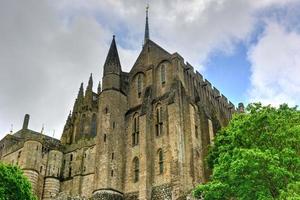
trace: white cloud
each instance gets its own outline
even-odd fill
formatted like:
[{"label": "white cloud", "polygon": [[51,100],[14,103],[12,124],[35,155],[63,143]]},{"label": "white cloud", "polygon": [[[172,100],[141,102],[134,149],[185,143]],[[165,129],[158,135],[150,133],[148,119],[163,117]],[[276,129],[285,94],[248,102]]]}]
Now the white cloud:
[{"label": "white cloud", "polygon": [[248,56],[252,66],[251,67],[252,72],[251,81],[252,86],[249,92],[250,97],[250,101],[260,101],[265,104],[271,104],[278,105],[284,103],[288,103],[292,105],[299,104],[300,100],[300,81],[299,77],[300,71],[300,34],[293,32],[289,32],[281,25],[275,22],[268,22],[265,31],[254,46],[250,49]]},{"label": "white cloud", "polygon": [[[128,71],[135,60],[141,47],[144,28],[144,22],[145,2],[138,0],[71,0],[1,0],[0,5],[0,133],[0,138],[9,131],[10,123],[14,124],[15,130],[21,127],[23,114],[30,113],[32,118],[29,126],[35,130],[40,130],[44,122],[48,133],[56,129],[56,137],[60,136],[67,114],[72,107],[80,82],[87,81],[90,72],[94,72],[95,84],[101,79],[103,63],[107,53],[112,34],[116,34],[121,61],[124,69]],[[150,6],[150,34],[152,39],[170,51],[177,51],[197,68],[203,70],[200,66],[208,59],[210,54],[216,50],[231,53],[234,49],[236,42],[247,40],[255,27],[257,17],[254,13],[274,5],[283,5],[293,1],[267,0],[259,1],[247,0],[243,1],[237,0],[152,0]]]}]

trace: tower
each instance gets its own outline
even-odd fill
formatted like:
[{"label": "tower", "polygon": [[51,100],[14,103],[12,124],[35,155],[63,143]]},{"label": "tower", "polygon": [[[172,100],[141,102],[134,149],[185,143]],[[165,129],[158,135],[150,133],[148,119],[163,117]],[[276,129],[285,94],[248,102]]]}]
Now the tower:
[{"label": "tower", "polygon": [[95,181],[95,189],[93,195],[95,199],[122,199],[123,195],[123,186],[125,159],[124,155],[125,145],[124,140],[125,130],[125,113],[127,109],[127,97],[121,90],[121,75],[122,71],[114,35],[111,44],[104,66],[102,83],[103,89],[99,96],[98,109],[98,122],[96,144],[96,152]]},{"label": "tower", "polygon": [[115,40],[115,36],[113,36],[113,40],[112,40],[110,48],[104,65],[102,85],[103,86],[103,90],[112,90],[110,89],[120,90],[120,86],[121,66],[118,53],[116,44]]}]

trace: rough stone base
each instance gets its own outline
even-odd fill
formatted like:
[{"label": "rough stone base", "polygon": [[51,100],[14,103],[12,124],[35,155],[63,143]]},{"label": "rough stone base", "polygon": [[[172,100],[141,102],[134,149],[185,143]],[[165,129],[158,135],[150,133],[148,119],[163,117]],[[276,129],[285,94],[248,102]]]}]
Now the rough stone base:
[{"label": "rough stone base", "polygon": [[101,190],[94,193],[93,198],[93,200],[123,200],[123,196],[122,194],[115,191],[109,190]]},{"label": "rough stone base", "polygon": [[152,191],[151,200],[172,200],[172,187],[168,184],[164,184],[166,185],[162,185],[155,187],[153,187]]},{"label": "rough stone base", "polygon": [[58,193],[60,194],[52,199],[55,200],[93,200],[90,198],[83,197],[77,196],[70,196],[64,193]]}]

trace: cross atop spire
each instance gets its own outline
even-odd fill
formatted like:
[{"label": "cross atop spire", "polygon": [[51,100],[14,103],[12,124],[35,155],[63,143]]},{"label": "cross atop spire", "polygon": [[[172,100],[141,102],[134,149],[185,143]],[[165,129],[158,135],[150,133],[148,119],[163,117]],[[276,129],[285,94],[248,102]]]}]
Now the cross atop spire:
[{"label": "cross atop spire", "polygon": [[147,4],[146,9],[146,20],[145,29],[144,44],[145,46],[146,42],[150,39],[149,29],[148,16],[149,4]]}]

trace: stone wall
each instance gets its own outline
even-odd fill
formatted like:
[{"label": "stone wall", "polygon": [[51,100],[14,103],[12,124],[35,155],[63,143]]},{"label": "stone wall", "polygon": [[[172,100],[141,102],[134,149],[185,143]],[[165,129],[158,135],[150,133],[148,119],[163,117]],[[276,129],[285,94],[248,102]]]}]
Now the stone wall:
[{"label": "stone wall", "polygon": [[123,195],[118,192],[111,190],[101,190],[97,192],[93,195],[93,200],[123,200]]},{"label": "stone wall", "polygon": [[172,187],[168,184],[164,184],[166,185],[156,186],[158,187],[153,187],[152,191],[151,200],[172,200]]},{"label": "stone wall", "polygon": [[124,200],[139,200],[139,196],[138,192],[131,192],[133,193],[128,193],[124,195]]}]

